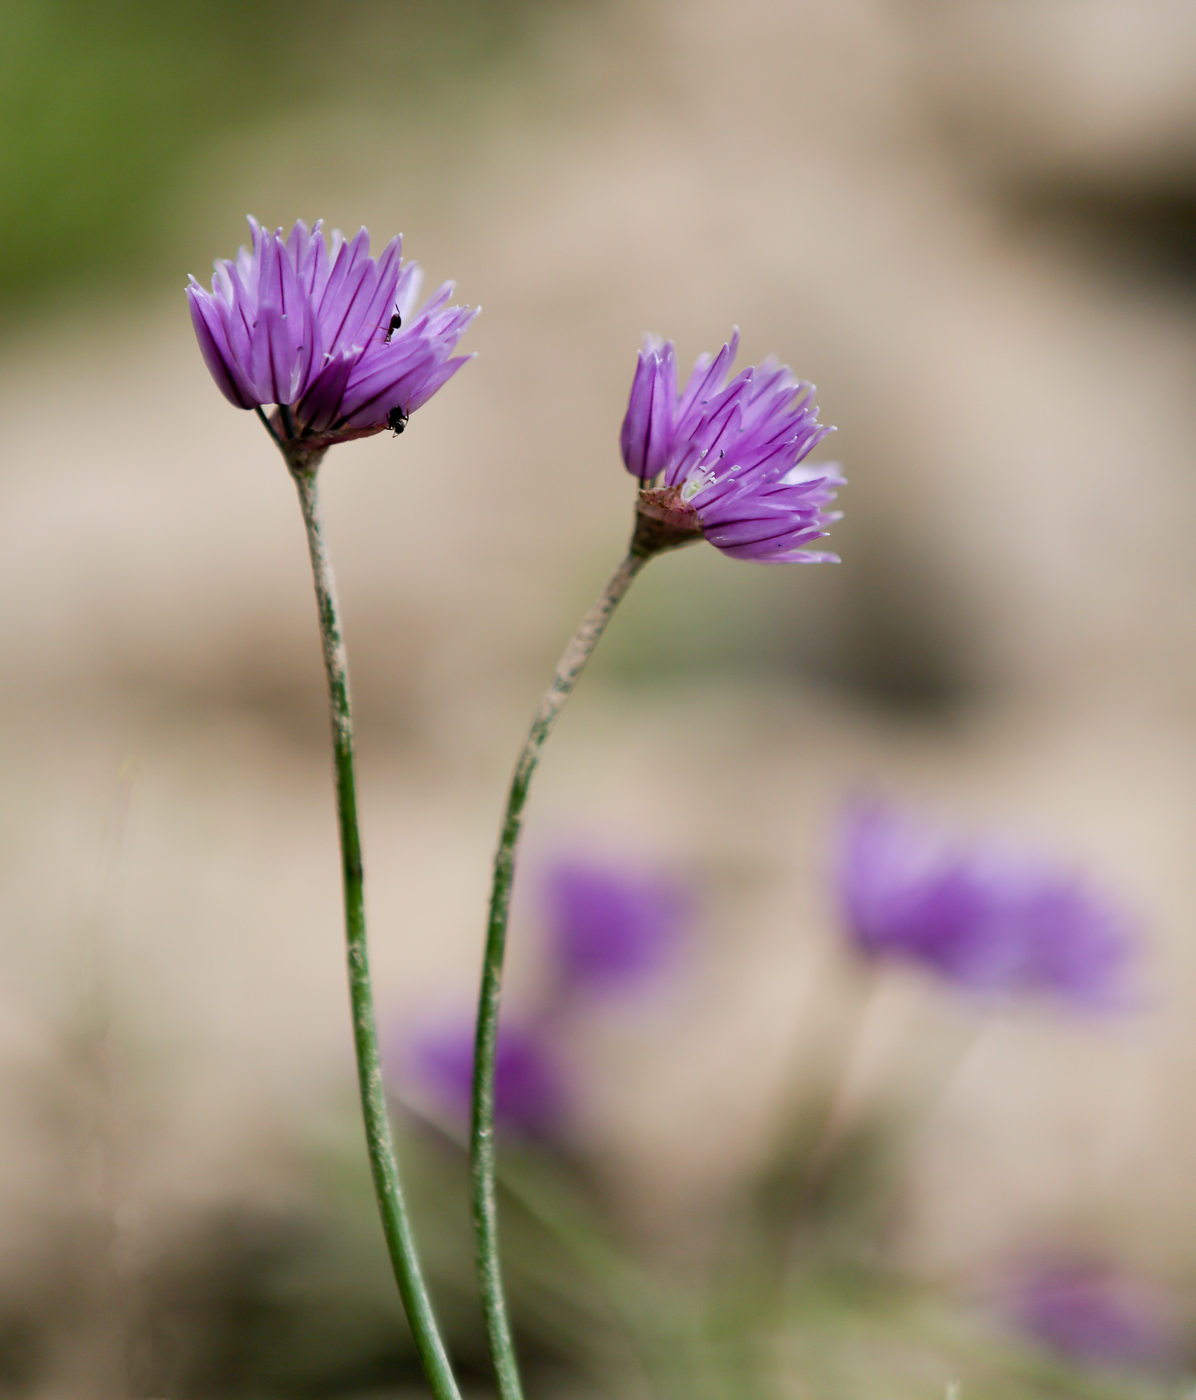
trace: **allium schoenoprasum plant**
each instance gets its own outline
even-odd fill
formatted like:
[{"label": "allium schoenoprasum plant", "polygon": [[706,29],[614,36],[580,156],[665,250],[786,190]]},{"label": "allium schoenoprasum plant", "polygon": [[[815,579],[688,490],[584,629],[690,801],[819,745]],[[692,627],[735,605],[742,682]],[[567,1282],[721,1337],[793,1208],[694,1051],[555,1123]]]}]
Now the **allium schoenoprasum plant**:
[{"label": "allium schoenoprasum plant", "polygon": [[364,228],[350,241],[335,230],[327,243],[318,221],[312,230],[298,221],[287,236],[265,231],[251,218],[252,248],[241,248],[234,260],[217,262],[210,294],[192,278],[187,293],[200,350],[218,388],[238,408],[254,410],[279,449],[297,487],[310,553],[329,690],[344,898],[348,969],[360,1094],[375,1191],[392,1264],[419,1355],[437,1400],[458,1400],[459,1392],[433,1315],[413,1241],[386,1110],[367,954],[361,848],[357,821],[352,720],[347,665],[330,560],[318,510],[317,473],[329,446],[389,429],[402,433],[410,417],[472,357],[452,354],[477,309],[448,306],[453,284],[445,283],[422,308],[417,305],[421,279],[418,266],[401,260],[401,238],[394,238],[377,261],[369,255],[369,235]]},{"label": "allium schoenoprasum plant", "polygon": [[[1091,1017],[1132,1010],[1142,1002],[1136,986],[1142,922],[1124,903],[1073,866],[1007,832],[963,837],[958,824],[949,825],[869,795],[849,803],[835,833],[830,892],[854,973],[853,1026],[830,1065],[822,1103],[810,1103],[808,1094],[787,1108],[778,1158],[761,1179],[761,1196],[769,1198],[770,1232],[781,1215],[810,1235],[818,1209],[831,1227],[843,1213],[827,1208],[827,1192],[866,1187],[879,1208],[898,1177],[899,1140],[909,1138],[950,1083],[986,1025],[986,1015],[1037,1001],[1043,1008]],[[959,1015],[950,1016],[950,1046],[921,1090],[922,1108],[907,1103],[901,1122],[872,1123],[858,1102],[859,1081],[891,971],[899,967],[915,970],[954,997]]]},{"label": "allium schoenoprasum plant", "polygon": [[632,536],[626,555],[567,646],[519,756],[509,790],[495,861],[477,1021],[471,1135],[473,1203],[483,1309],[502,1400],[522,1400],[521,1382],[502,1288],[496,1196],[495,1091],[501,982],[516,851],[529,786],[545,742],[614,611],[643,565],[658,554],[705,539],[733,558],[770,563],[837,562],[836,556],[810,548],[837,516],[827,510],[842,479],[836,464],[807,465],[806,458],[831,430],[818,422],[810,386],[773,358],[728,379],[738,344],[737,332],[716,356],[701,355],[683,392],[678,391],[674,345],[649,336],[638,359],[620,439],[624,466],[639,483]]}]

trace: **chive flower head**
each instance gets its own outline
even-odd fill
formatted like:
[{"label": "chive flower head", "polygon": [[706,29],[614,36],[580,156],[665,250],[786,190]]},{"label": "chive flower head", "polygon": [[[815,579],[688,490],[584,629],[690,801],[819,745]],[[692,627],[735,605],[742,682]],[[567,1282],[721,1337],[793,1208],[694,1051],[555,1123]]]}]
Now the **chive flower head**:
[{"label": "chive flower head", "polygon": [[799,380],[773,356],[729,379],[738,346],[738,330],[716,356],[700,355],[683,391],[678,390],[674,344],[648,335],[639,356],[619,440],[625,467],[644,487],[637,502],[638,526],[633,549],[645,555],[704,537],[730,557],[769,563],[839,562],[834,554],[809,548],[840,515],[827,509],[844,480],[836,463],[807,464],[805,458],[833,429],[818,422],[813,385]]},{"label": "chive flower head", "polygon": [[187,292],[193,324],[203,358],[220,391],[236,406],[245,409],[278,404],[285,436],[295,436],[312,449],[391,428],[401,432],[409,418],[471,357],[452,354],[477,309],[448,305],[454,284],[444,283],[421,308],[418,303],[422,274],[417,264],[401,261],[401,237],[394,238],[376,261],[369,253],[369,233],[363,228],[349,241],[334,229],[327,243],[319,220],[311,230],[300,220],[287,234],[265,231],[250,217],[251,248],[242,247],[234,260],[217,261],[210,293],[192,277]]}]

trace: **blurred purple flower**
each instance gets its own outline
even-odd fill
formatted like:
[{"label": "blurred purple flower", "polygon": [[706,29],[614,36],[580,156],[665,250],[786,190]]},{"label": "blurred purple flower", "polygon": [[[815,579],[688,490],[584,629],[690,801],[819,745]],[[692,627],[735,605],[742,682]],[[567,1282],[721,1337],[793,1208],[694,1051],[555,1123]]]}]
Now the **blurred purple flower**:
[{"label": "blurred purple flower", "polygon": [[1161,1366],[1176,1361],[1178,1351],[1175,1318],[1159,1290],[1100,1265],[1080,1262],[1057,1262],[1037,1265],[1011,1289],[1010,1308],[1012,1320],[1024,1333],[1069,1360],[1106,1365]]},{"label": "blurred purple flower", "polygon": [[861,952],[870,957],[893,957],[921,963],[951,981],[979,991],[1005,993],[1046,992],[1082,1007],[1105,1008],[1127,1002],[1126,979],[1137,929],[1125,912],[1087,887],[1081,878],[994,841],[959,845],[951,835],[875,804],[857,806],[846,821],[839,858],[839,895],[850,934]]},{"label": "blurred purple flower", "polygon": [[416,307],[422,276],[417,264],[401,262],[401,237],[394,238],[377,261],[369,256],[369,235],[364,228],[348,242],[334,229],[329,250],[319,220],[311,231],[300,220],[284,241],[281,229],[269,234],[251,218],[252,250],[241,247],[235,260],[217,262],[210,294],[192,276],[187,292],[194,327],[205,362],[218,387],[233,404],[244,409],[273,403],[288,408],[300,437],[313,447],[402,426],[471,356],[452,357],[452,351],[477,310],[446,305],[454,284],[444,283],[420,311]]},{"label": "blurred purple flower", "polygon": [[552,950],[566,986],[587,990],[630,986],[656,973],[669,960],[691,909],[691,899],[679,882],[664,876],[636,873],[617,866],[579,859],[557,861],[544,879],[544,895]]},{"label": "blurred purple flower", "polygon": [[[560,1069],[546,1045],[531,1033],[513,1026],[500,1027],[496,1055],[495,1092],[495,1120],[501,1125],[527,1137],[549,1137],[561,1121],[566,1105],[566,1092]],[[458,1024],[425,1033],[411,1047],[410,1062],[417,1081],[455,1118],[466,1123],[470,1116],[474,1047],[473,1024]]]},{"label": "blurred purple flower", "polygon": [[[638,360],[620,441],[626,469],[644,484],[637,511],[664,526],[670,545],[703,536],[731,557],[771,563],[839,562],[836,555],[807,549],[841,513],[823,510],[835,498],[833,488],[844,483],[836,464],[802,465],[809,452],[833,429],[820,424],[812,401],[813,385],[800,381],[773,356],[726,382],[738,345],[738,330],[717,356],[700,355],[684,392],[678,396],[674,345],[649,336]],[[663,485],[651,486],[663,472]]]}]

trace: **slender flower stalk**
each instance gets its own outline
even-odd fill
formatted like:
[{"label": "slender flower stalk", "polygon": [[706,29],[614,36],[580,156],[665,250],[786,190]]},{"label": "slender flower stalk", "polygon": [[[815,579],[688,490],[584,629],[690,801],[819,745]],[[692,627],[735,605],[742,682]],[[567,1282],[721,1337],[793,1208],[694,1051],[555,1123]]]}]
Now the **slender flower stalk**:
[{"label": "slender flower stalk", "polygon": [[321,526],[316,475],[319,459],[283,448],[298,491],[310,552],[330,699],[336,792],[343,881],[347,958],[359,1089],[374,1187],[393,1270],[422,1365],[437,1400],[461,1400],[433,1312],[419,1264],[400,1180],[384,1093],[367,952],[361,845],[357,819],[353,738],[346,651],[341,633],[332,569]]},{"label": "slender flower stalk", "polygon": [[617,606],[646,562],[656,555],[706,538],[729,556],[772,563],[835,561],[835,556],[807,549],[837,515],[824,511],[842,480],[835,466],[804,467],[804,458],[830,430],[819,424],[811,400],[813,386],[797,380],[786,367],[771,359],[727,382],[738,336],[715,357],[700,356],[684,392],[678,399],[673,345],[649,338],[639,358],[619,441],[625,467],[640,482],[630,549],[567,646],[518,759],[510,786],[494,866],[475,1041],[471,1141],[471,1168],[476,1255],[485,1322],[501,1400],[523,1400],[517,1362],[502,1286],[496,1194],[495,1081],[502,974],[517,845],[530,784],[548,736]]},{"label": "slender flower stalk", "polygon": [[373,1182],[391,1262],[418,1353],[436,1400],[461,1400],[417,1259],[386,1111],[367,954],[361,846],[357,820],[352,725],[346,654],[341,634],[332,571],[318,512],[317,472],[330,445],[385,431],[403,432],[412,413],[429,400],[470,357],[451,354],[476,311],[447,305],[453,284],[445,283],[422,308],[417,306],[421,275],[417,265],[401,263],[401,240],[395,238],[376,262],[369,254],[369,235],[364,228],[349,242],[334,230],[329,250],[319,222],[311,231],[299,221],[284,240],[281,228],[271,235],[251,219],[252,251],[242,248],[234,261],[218,262],[210,294],[193,279],[187,293],[199,348],[218,389],[238,408],[254,410],[282,455],[297,486],[311,558],[330,699],[349,980],[359,1087]]},{"label": "slender flower stalk", "polygon": [[502,975],[517,844],[530,783],[549,735],[617,606],[650,555],[633,550],[622,561],[568,644],[524,744],[511,782],[498,849],[495,858],[476,1033],[474,1059],[471,1140],[471,1170],[476,1248],[484,1317],[501,1400],[521,1400],[522,1392],[502,1284],[496,1197],[495,1080]]}]

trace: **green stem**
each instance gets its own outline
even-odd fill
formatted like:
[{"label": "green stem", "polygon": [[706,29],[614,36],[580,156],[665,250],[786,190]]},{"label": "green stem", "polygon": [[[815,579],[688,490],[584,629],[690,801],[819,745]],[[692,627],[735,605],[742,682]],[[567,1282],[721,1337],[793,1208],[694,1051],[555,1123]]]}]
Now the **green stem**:
[{"label": "green stem", "polygon": [[309,545],[329,689],[344,897],[348,972],[361,1103],[376,1198],[397,1284],[420,1358],[436,1400],[460,1400],[460,1394],[435,1319],[419,1264],[400,1182],[383,1087],[367,954],[361,848],[357,820],[352,727],[346,652],[341,635],[332,571],[320,524],[316,478],[320,455],[286,454],[297,487]]},{"label": "green stem", "polygon": [[477,1265],[489,1346],[502,1400],[522,1400],[518,1368],[502,1285],[496,1201],[496,1149],[494,1133],[495,1086],[494,1081],[503,961],[516,851],[527,793],[543,748],[564,705],[617,606],[649,555],[632,547],[567,646],[518,759],[510,787],[494,868],[475,1043],[471,1136],[471,1174]]}]

